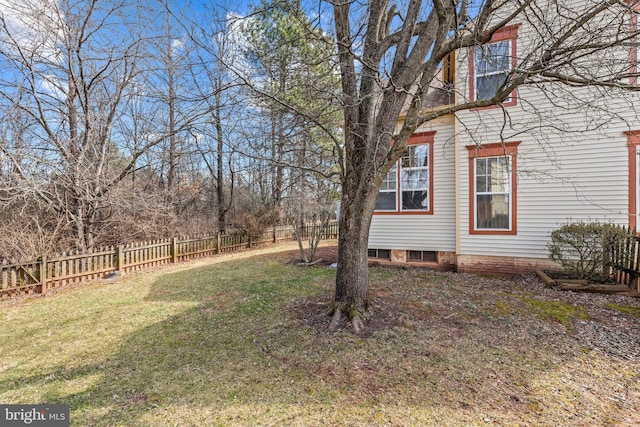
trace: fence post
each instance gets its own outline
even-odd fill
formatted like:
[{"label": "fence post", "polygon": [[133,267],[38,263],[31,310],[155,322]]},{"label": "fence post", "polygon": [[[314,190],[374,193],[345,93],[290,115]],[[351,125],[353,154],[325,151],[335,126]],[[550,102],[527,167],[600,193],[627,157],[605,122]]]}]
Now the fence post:
[{"label": "fence post", "polygon": [[117,262],[116,271],[118,271],[122,273],[124,273],[124,246],[119,244],[116,248],[116,258]]},{"label": "fence post", "polygon": [[178,250],[177,237],[173,237],[172,239],[171,246],[171,251],[172,263],[177,263],[178,254]]},{"label": "fence post", "polygon": [[221,252],[221,234],[219,230],[216,234],[216,254],[220,254]]},{"label": "fence post", "polygon": [[47,288],[47,263],[46,256],[42,256],[40,262],[39,276],[39,280],[41,285],[41,292],[42,294],[46,294]]}]

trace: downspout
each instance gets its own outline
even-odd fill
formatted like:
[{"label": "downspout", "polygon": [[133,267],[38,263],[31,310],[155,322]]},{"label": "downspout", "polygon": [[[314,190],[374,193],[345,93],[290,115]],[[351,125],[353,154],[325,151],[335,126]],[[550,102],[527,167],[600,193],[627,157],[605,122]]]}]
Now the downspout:
[{"label": "downspout", "polygon": [[[460,128],[457,113],[453,112],[454,126],[454,190],[455,194],[454,198],[455,220],[455,263],[457,269],[458,263],[458,259],[460,255],[460,229],[461,221],[460,180]],[[454,105],[457,105],[459,101],[458,86],[460,82],[458,78],[458,67],[456,66],[454,70]],[[457,50],[453,54],[452,63],[457,65]]]}]

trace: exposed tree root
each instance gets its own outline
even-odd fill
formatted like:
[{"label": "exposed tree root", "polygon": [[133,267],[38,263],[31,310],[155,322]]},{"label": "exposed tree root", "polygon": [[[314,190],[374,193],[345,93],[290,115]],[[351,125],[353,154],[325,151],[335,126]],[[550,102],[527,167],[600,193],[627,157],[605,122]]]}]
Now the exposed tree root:
[{"label": "exposed tree root", "polygon": [[342,311],[340,308],[335,308],[334,306],[333,310],[333,314],[332,319],[329,325],[329,331],[335,331],[338,327],[340,322]]},{"label": "exposed tree root", "polygon": [[324,259],[320,258],[314,261],[305,261],[300,263],[301,265],[308,266],[312,266],[319,263],[323,261],[323,260]]},{"label": "exposed tree root", "polygon": [[359,315],[352,317],[352,324],[354,331],[354,332],[359,333],[361,332],[364,325]]},{"label": "exposed tree root", "polygon": [[338,329],[343,314],[349,317],[353,329],[355,333],[360,333],[364,327],[363,321],[368,313],[357,309],[349,304],[339,304],[333,303],[328,313],[332,318],[328,328],[332,332]]}]

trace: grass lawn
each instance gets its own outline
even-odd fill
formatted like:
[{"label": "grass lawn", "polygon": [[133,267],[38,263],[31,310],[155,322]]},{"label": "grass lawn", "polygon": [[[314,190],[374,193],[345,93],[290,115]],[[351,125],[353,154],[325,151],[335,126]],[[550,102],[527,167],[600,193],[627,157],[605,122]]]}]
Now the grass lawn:
[{"label": "grass lawn", "polygon": [[[0,303],[0,403],[63,403],[71,405],[71,426],[421,426],[640,425],[640,366],[638,360],[628,360],[586,347],[576,337],[575,322],[607,322],[584,307],[538,296],[533,290],[507,279],[435,272],[424,269],[371,267],[370,279],[376,327],[357,337],[345,329],[331,334],[322,329],[325,323],[320,313],[331,292],[336,271],[324,266],[305,267],[289,262],[294,255],[266,249],[197,261],[65,290],[46,297]],[[598,314],[607,309],[636,328],[640,323],[635,306],[617,301],[613,307],[598,307]]]}]

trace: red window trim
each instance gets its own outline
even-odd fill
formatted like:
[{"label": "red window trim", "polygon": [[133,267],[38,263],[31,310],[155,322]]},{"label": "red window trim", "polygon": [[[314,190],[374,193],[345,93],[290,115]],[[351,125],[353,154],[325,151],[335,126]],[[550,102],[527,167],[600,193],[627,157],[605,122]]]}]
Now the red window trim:
[{"label": "red window trim", "polygon": [[[492,43],[507,40],[511,40],[512,69],[517,65],[517,45],[518,31],[521,24],[516,24],[501,28],[494,33],[488,43]],[[476,46],[471,46],[469,49],[469,73],[470,101],[475,102],[475,52]],[[517,105],[517,91],[515,88],[510,95],[510,101],[501,104],[506,107]],[[492,106],[473,108],[472,111],[477,111],[498,108],[498,105],[492,105]]]},{"label": "red window trim", "polygon": [[636,151],[636,147],[640,145],[640,130],[633,130],[624,132],[627,136],[628,140],[627,144],[628,150],[628,167],[629,173],[628,177],[629,187],[629,225],[632,229],[638,226],[636,219],[637,214],[636,209],[637,199],[636,201],[637,189],[637,184]]},{"label": "red window trim", "polygon": [[374,215],[433,215],[433,146],[434,144],[436,131],[431,131],[427,132],[422,132],[412,135],[409,139],[407,145],[417,145],[424,144],[428,145],[429,165],[429,210],[419,210],[405,211],[401,210],[401,189],[399,188],[400,184],[400,167],[397,168],[396,187],[396,211],[374,211]]},{"label": "red window trim", "polygon": [[[522,141],[515,141],[504,143],[493,143],[487,144],[466,146],[469,158],[469,233],[481,235],[517,235],[517,187],[516,182],[517,160],[518,146]],[[475,175],[474,160],[477,158],[496,157],[497,156],[507,156],[511,157],[511,208],[511,230],[476,230],[475,223]]]},{"label": "red window trim", "polygon": [[[632,75],[630,78],[630,84],[638,84],[638,77],[634,76],[638,71],[638,63],[640,60],[638,57],[638,47],[631,45],[629,53],[629,58],[630,64],[629,71]],[[638,14],[630,11],[630,30],[635,33],[638,29]],[[631,5],[636,12],[640,13],[640,3],[634,0],[630,0]],[[633,41],[636,42],[640,42],[639,37],[640,36],[636,36]]]}]

